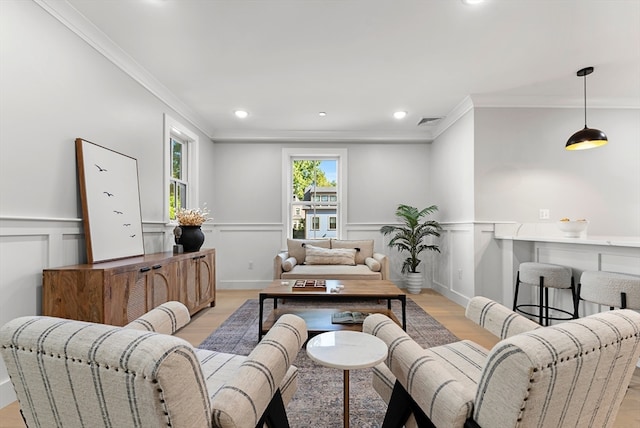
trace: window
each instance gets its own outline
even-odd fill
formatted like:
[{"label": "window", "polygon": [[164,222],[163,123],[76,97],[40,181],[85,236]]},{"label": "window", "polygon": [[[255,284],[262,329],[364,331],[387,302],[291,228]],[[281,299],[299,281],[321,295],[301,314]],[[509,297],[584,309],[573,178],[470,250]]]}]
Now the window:
[{"label": "window", "polygon": [[283,239],[293,237],[310,239],[339,238],[342,232],[343,220],[346,216],[346,186],[345,173],[347,149],[294,149],[284,148],[283,153],[283,165],[289,166],[283,172],[283,181],[284,185],[283,200],[286,216],[283,221],[287,226]]},{"label": "window", "polygon": [[316,216],[312,216],[312,230],[319,230],[320,228],[320,217]]},{"label": "window", "polygon": [[187,175],[188,168],[187,161],[187,155],[188,147],[186,141],[171,136],[170,141],[170,159],[171,171],[169,181],[169,219],[174,221],[177,210],[187,207],[187,190],[188,186]]},{"label": "window", "polygon": [[337,219],[335,216],[331,216],[330,218],[329,216],[329,230],[335,230],[336,228],[337,223]]},{"label": "window", "polygon": [[197,192],[197,162],[198,136],[181,124],[165,114],[164,118],[166,151],[165,149],[166,181],[166,191],[165,195],[166,217],[168,221],[175,220],[175,215],[178,209],[185,208],[198,207]]}]

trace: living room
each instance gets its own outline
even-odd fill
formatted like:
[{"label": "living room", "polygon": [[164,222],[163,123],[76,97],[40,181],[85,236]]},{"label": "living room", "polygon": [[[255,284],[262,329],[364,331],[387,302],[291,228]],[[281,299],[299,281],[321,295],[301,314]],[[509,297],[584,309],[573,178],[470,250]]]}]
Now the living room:
[{"label": "living room", "polygon": [[[379,227],[398,221],[393,214],[399,202],[421,207],[438,204],[437,220],[445,226],[444,255],[429,255],[425,284],[461,304],[478,293],[503,300],[504,270],[501,262],[505,241],[493,239],[496,224],[540,225],[555,234],[555,222],[563,217],[589,219],[588,236],[619,237],[637,241],[640,236],[640,38],[637,25],[640,9],[638,1],[570,3],[593,21],[604,14],[616,23],[614,32],[609,25],[586,34],[573,27],[555,36],[576,62],[569,67],[554,66],[564,54],[545,44],[526,54],[538,57],[540,77],[511,87],[494,88],[508,93],[500,103],[469,88],[443,112],[409,111],[412,127],[407,134],[399,133],[396,122],[374,132],[295,132],[278,137],[276,124],[257,133],[250,128],[252,117],[267,114],[253,111],[246,122],[235,122],[241,136],[233,138],[212,119],[192,110],[187,101],[166,90],[159,76],[144,76],[104,39],[92,37],[89,22],[73,20],[84,2],[4,1],[0,3],[1,69],[0,78],[0,175],[4,184],[0,201],[0,290],[4,296],[0,308],[0,325],[18,316],[41,314],[43,269],[86,262],[74,140],[80,137],[137,159],[145,253],[171,250],[173,225],[167,225],[165,198],[165,117],[174,121],[198,138],[196,207],[207,203],[215,220],[206,226],[205,247],[216,248],[218,289],[259,289],[271,283],[273,255],[284,246],[287,232],[283,206],[285,155],[293,150],[318,154],[348,153],[345,173],[347,196],[341,235],[347,239],[374,239],[377,251],[390,253]],[[593,150],[570,152],[562,147],[571,134],[583,126],[583,82],[574,73],[584,66],[596,67],[588,79],[588,123],[608,133],[610,144]],[[637,245],[617,255],[621,266],[639,275]],[[522,58],[524,52],[508,46],[509,33],[494,35],[502,41],[494,56]],[[510,82],[518,81],[519,66],[498,67],[489,71]],[[2,365],[0,376],[1,407],[9,403],[11,385]],[[432,126],[414,126],[419,115],[436,114],[445,117]],[[273,111],[288,101],[273,93]],[[525,96],[538,92],[551,97],[537,102]],[[148,45],[172,61],[171,54],[160,46]],[[404,279],[396,267],[391,278],[400,285]],[[302,82],[314,91],[318,81],[304,78]],[[255,74],[270,74],[247,60]],[[540,209],[550,210],[550,219],[540,220]],[[400,76],[375,81],[374,89]],[[461,72],[445,63],[443,74]],[[367,10],[360,2],[352,2],[353,9]],[[235,106],[221,106],[230,116]],[[488,2],[484,6],[500,7],[501,2]],[[379,96],[394,91],[394,83]],[[400,103],[389,105],[389,115]],[[351,75],[354,87],[361,83]]]}]

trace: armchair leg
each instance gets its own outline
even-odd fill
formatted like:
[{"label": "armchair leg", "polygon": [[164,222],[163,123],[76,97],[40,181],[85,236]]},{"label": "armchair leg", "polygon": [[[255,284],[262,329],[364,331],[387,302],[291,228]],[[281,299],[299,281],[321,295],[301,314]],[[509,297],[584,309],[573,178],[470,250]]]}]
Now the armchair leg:
[{"label": "armchair leg", "polygon": [[412,413],[419,428],[436,428],[435,426],[426,415],[405,389],[400,382],[396,381],[393,390],[385,416],[382,428],[402,428]]},{"label": "armchair leg", "polygon": [[289,428],[289,425],[283,400],[279,389],[278,389],[270,402],[261,418],[255,428],[263,428],[265,424],[270,428]]}]

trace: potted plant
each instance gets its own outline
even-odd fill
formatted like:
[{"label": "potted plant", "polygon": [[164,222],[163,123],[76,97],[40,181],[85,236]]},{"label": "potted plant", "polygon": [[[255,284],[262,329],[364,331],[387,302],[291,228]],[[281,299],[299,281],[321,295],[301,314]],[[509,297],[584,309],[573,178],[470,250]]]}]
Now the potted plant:
[{"label": "potted plant", "polygon": [[422,261],[419,256],[423,251],[428,250],[440,252],[438,245],[430,245],[424,241],[429,236],[433,236],[440,237],[441,226],[437,221],[422,219],[438,210],[437,206],[433,205],[420,210],[414,207],[408,205],[400,204],[397,208],[395,214],[403,223],[401,226],[391,225],[385,225],[379,230],[384,236],[394,234],[388,244],[389,247],[394,248],[401,252],[409,252],[408,256],[404,261],[402,267],[402,273],[407,275],[407,279],[408,285],[407,289],[409,293],[416,294],[420,293],[422,287],[423,279],[422,274],[418,271],[418,267]]},{"label": "potted plant", "polygon": [[194,252],[199,251],[205,239],[205,236],[201,229],[202,224],[211,220],[210,213],[205,203],[204,209],[190,209],[180,208],[176,213],[176,219],[178,223],[174,230],[175,241],[177,245],[182,245],[184,252]]}]

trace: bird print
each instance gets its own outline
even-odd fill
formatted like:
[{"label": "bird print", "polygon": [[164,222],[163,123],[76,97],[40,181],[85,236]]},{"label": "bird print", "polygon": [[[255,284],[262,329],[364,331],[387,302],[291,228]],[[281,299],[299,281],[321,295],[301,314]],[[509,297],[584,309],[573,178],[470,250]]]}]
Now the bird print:
[{"label": "bird print", "polygon": [[115,210],[113,212],[117,214],[123,214],[123,212]]},{"label": "bird print", "polygon": [[129,236],[132,238],[136,236],[135,234],[134,234]]},{"label": "bird print", "polygon": [[99,172],[107,172],[107,169],[102,168],[102,167],[97,164],[94,164],[98,169]]},{"label": "bird print", "polygon": [[102,192],[107,195],[109,197],[111,197],[115,195],[106,191]]},{"label": "bird print", "polygon": [[132,225],[129,223],[124,223],[123,225],[124,227],[128,227]]}]

